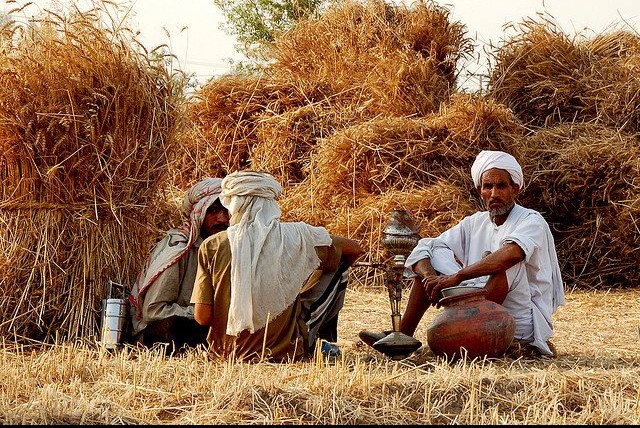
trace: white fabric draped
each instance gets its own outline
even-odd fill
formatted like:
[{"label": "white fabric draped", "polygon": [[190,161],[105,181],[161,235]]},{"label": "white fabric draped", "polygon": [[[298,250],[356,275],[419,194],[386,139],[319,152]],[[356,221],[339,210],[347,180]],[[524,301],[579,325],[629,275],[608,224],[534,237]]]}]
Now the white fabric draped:
[{"label": "white fabric draped", "polygon": [[230,173],[222,182],[221,202],[228,209],[231,216],[230,225],[227,231],[231,249],[231,298],[227,329],[227,335],[236,336],[245,329],[252,333],[264,327],[269,319],[274,319],[294,302],[304,282],[320,263],[315,247],[331,245],[331,237],[325,228],[311,226],[303,222],[280,222],[281,211],[276,201],[282,190],[280,184],[269,174],[250,171]]}]

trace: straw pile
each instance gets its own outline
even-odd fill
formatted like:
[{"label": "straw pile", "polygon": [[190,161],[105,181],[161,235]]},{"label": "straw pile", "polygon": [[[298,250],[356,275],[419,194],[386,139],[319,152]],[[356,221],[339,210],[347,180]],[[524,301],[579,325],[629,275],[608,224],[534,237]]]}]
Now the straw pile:
[{"label": "straw pile", "polygon": [[556,243],[565,281],[592,288],[604,285],[625,287],[634,286],[640,281],[640,146],[636,137],[625,134],[618,130],[594,124],[562,124],[551,128],[539,130],[524,140],[522,150],[527,163],[525,173],[530,179],[529,188],[524,192],[526,205],[535,205],[554,227],[556,234]]},{"label": "straw pile", "polygon": [[349,236],[362,242],[372,258],[380,258],[379,238],[392,210],[405,209],[411,213],[422,236],[435,236],[477,209],[469,168],[477,152],[482,149],[505,150],[517,154],[517,137],[522,135],[522,129],[512,113],[500,106],[477,97],[459,94],[443,105],[437,114],[415,119],[394,117],[376,119],[355,125],[336,133],[319,143],[315,152],[310,155],[309,175],[303,182],[287,191],[281,201],[284,216],[327,226],[332,232]]},{"label": "straw pile", "polygon": [[571,38],[550,20],[540,22],[528,19],[520,23],[518,34],[503,43],[492,55],[495,64],[491,72],[488,94],[511,108],[524,123],[536,126],[550,126],[559,122],[581,122],[594,121],[630,132],[640,132],[640,35],[626,31],[616,31],[599,35],[590,39],[578,37]]},{"label": "straw pile", "polygon": [[272,62],[256,76],[228,76],[210,81],[198,94],[190,110],[190,116],[194,121],[195,132],[183,139],[184,162],[176,164],[176,177],[187,177],[190,183],[205,175],[220,176],[237,169],[251,168],[268,170],[286,185],[303,181],[308,157],[320,140],[352,125],[381,116],[421,115],[438,110],[441,102],[448,99],[454,88],[456,61],[471,52],[470,40],[465,38],[462,24],[449,22],[447,11],[431,3],[419,0],[410,10],[403,6],[391,6],[380,0],[362,2],[352,0],[333,5],[321,18],[302,22],[275,42],[270,51]]},{"label": "straw pile", "polygon": [[304,103],[304,95],[288,84],[278,83],[263,76],[228,75],[212,81],[201,89],[187,105],[187,117],[189,124],[184,133],[180,135],[178,152],[172,166],[173,176],[172,182],[184,189],[205,176],[220,177],[232,171],[247,168],[250,164],[250,155],[253,148],[257,143],[257,127],[264,116],[277,116]]},{"label": "straw pile", "polygon": [[106,298],[107,279],[130,285],[140,269],[166,210],[164,200],[157,197],[167,178],[167,160],[171,155],[175,132],[180,123],[181,79],[168,73],[162,65],[164,58],[159,54],[155,60],[139,49],[134,36],[107,4],[96,3],[90,11],[72,10],[67,18],[46,10],[36,22],[12,23],[3,28],[0,56],[0,264],[0,333],[45,340],[55,335],[73,338],[96,332],[101,299]]},{"label": "straw pile", "polygon": [[320,19],[300,22],[293,31],[276,40],[270,53],[273,59],[272,69],[276,78],[291,81],[304,92],[309,88],[322,88],[325,94],[341,94],[361,105],[365,105],[372,115],[381,114],[388,116],[423,115],[437,110],[440,103],[449,97],[455,86],[457,62],[473,51],[462,24],[450,21],[448,10],[427,1],[415,1],[410,8],[391,5],[381,0],[357,1],[351,0],[334,4]]},{"label": "straw pile", "polygon": [[640,213],[638,209],[640,197],[640,170],[638,133],[640,126],[640,37],[637,33],[621,30],[597,35],[590,39],[577,37],[572,40],[552,22],[526,20],[519,26],[520,34],[506,41],[494,55],[496,63],[491,76],[489,96],[511,108],[521,121],[531,126],[530,135],[523,142],[521,149],[531,184],[523,195],[527,205],[542,212],[553,226],[566,281],[592,288],[604,286],[630,286],[640,281]]}]

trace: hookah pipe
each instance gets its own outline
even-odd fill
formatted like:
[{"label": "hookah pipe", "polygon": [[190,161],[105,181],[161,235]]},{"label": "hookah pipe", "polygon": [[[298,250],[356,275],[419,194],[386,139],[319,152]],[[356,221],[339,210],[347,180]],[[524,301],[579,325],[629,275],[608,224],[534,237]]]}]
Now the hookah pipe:
[{"label": "hookah pipe", "polygon": [[393,255],[393,262],[392,266],[382,263],[355,262],[355,266],[364,266],[384,270],[386,275],[386,284],[391,306],[392,332],[373,344],[373,348],[395,360],[403,359],[419,348],[423,344],[418,340],[405,334],[400,331],[401,320],[400,305],[402,295],[404,266],[406,258],[419,240],[419,236],[414,227],[413,222],[408,212],[403,210],[396,210],[392,212],[391,217],[383,232],[381,242],[387,251]]}]

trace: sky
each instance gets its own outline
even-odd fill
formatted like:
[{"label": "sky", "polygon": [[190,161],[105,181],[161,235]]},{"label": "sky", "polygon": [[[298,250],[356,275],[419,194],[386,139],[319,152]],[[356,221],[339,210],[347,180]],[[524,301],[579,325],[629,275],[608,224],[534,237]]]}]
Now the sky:
[{"label": "sky", "polygon": [[[435,2],[450,10],[450,20],[463,23],[467,29],[467,36],[475,40],[476,52],[480,57],[477,63],[473,61],[466,67],[472,72],[482,73],[486,67],[486,60],[483,56],[483,46],[491,43],[495,45],[510,34],[505,28],[508,24],[516,24],[527,18],[537,18],[540,13],[552,18],[564,32],[571,35],[580,34],[587,36],[622,28],[640,33],[640,0],[439,0]],[[225,33],[220,27],[225,19],[212,0],[123,0],[117,2],[130,11],[132,28],[140,31],[139,40],[149,49],[166,43],[176,57],[176,67],[190,74],[194,74],[200,85],[212,77],[227,73],[231,70],[231,63],[241,61],[244,57],[235,50],[236,41],[234,37]],[[33,15],[39,10],[52,7],[52,3],[65,6],[70,0],[32,0],[33,4],[23,11],[23,15]],[[15,3],[10,0],[0,0],[5,12],[17,5],[25,4],[26,0]],[[398,4],[402,3],[410,5],[413,0],[393,0]]]}]

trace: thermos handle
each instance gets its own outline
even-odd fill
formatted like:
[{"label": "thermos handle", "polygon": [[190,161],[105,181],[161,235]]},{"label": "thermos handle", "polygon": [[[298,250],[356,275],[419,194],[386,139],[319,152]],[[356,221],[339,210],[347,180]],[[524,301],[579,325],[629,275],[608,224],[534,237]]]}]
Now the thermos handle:
[{"label": "thermos handle", "polygon": [[113,296],[112,297],[113,288],[119,289],[121,294],[121,298],[125,299],[126,300],[127,299],[128,289],[125,285],[118,283],[115,282],[110,279],[108,279],[108,285],[109,283],[107,298],[112,298]]}]

